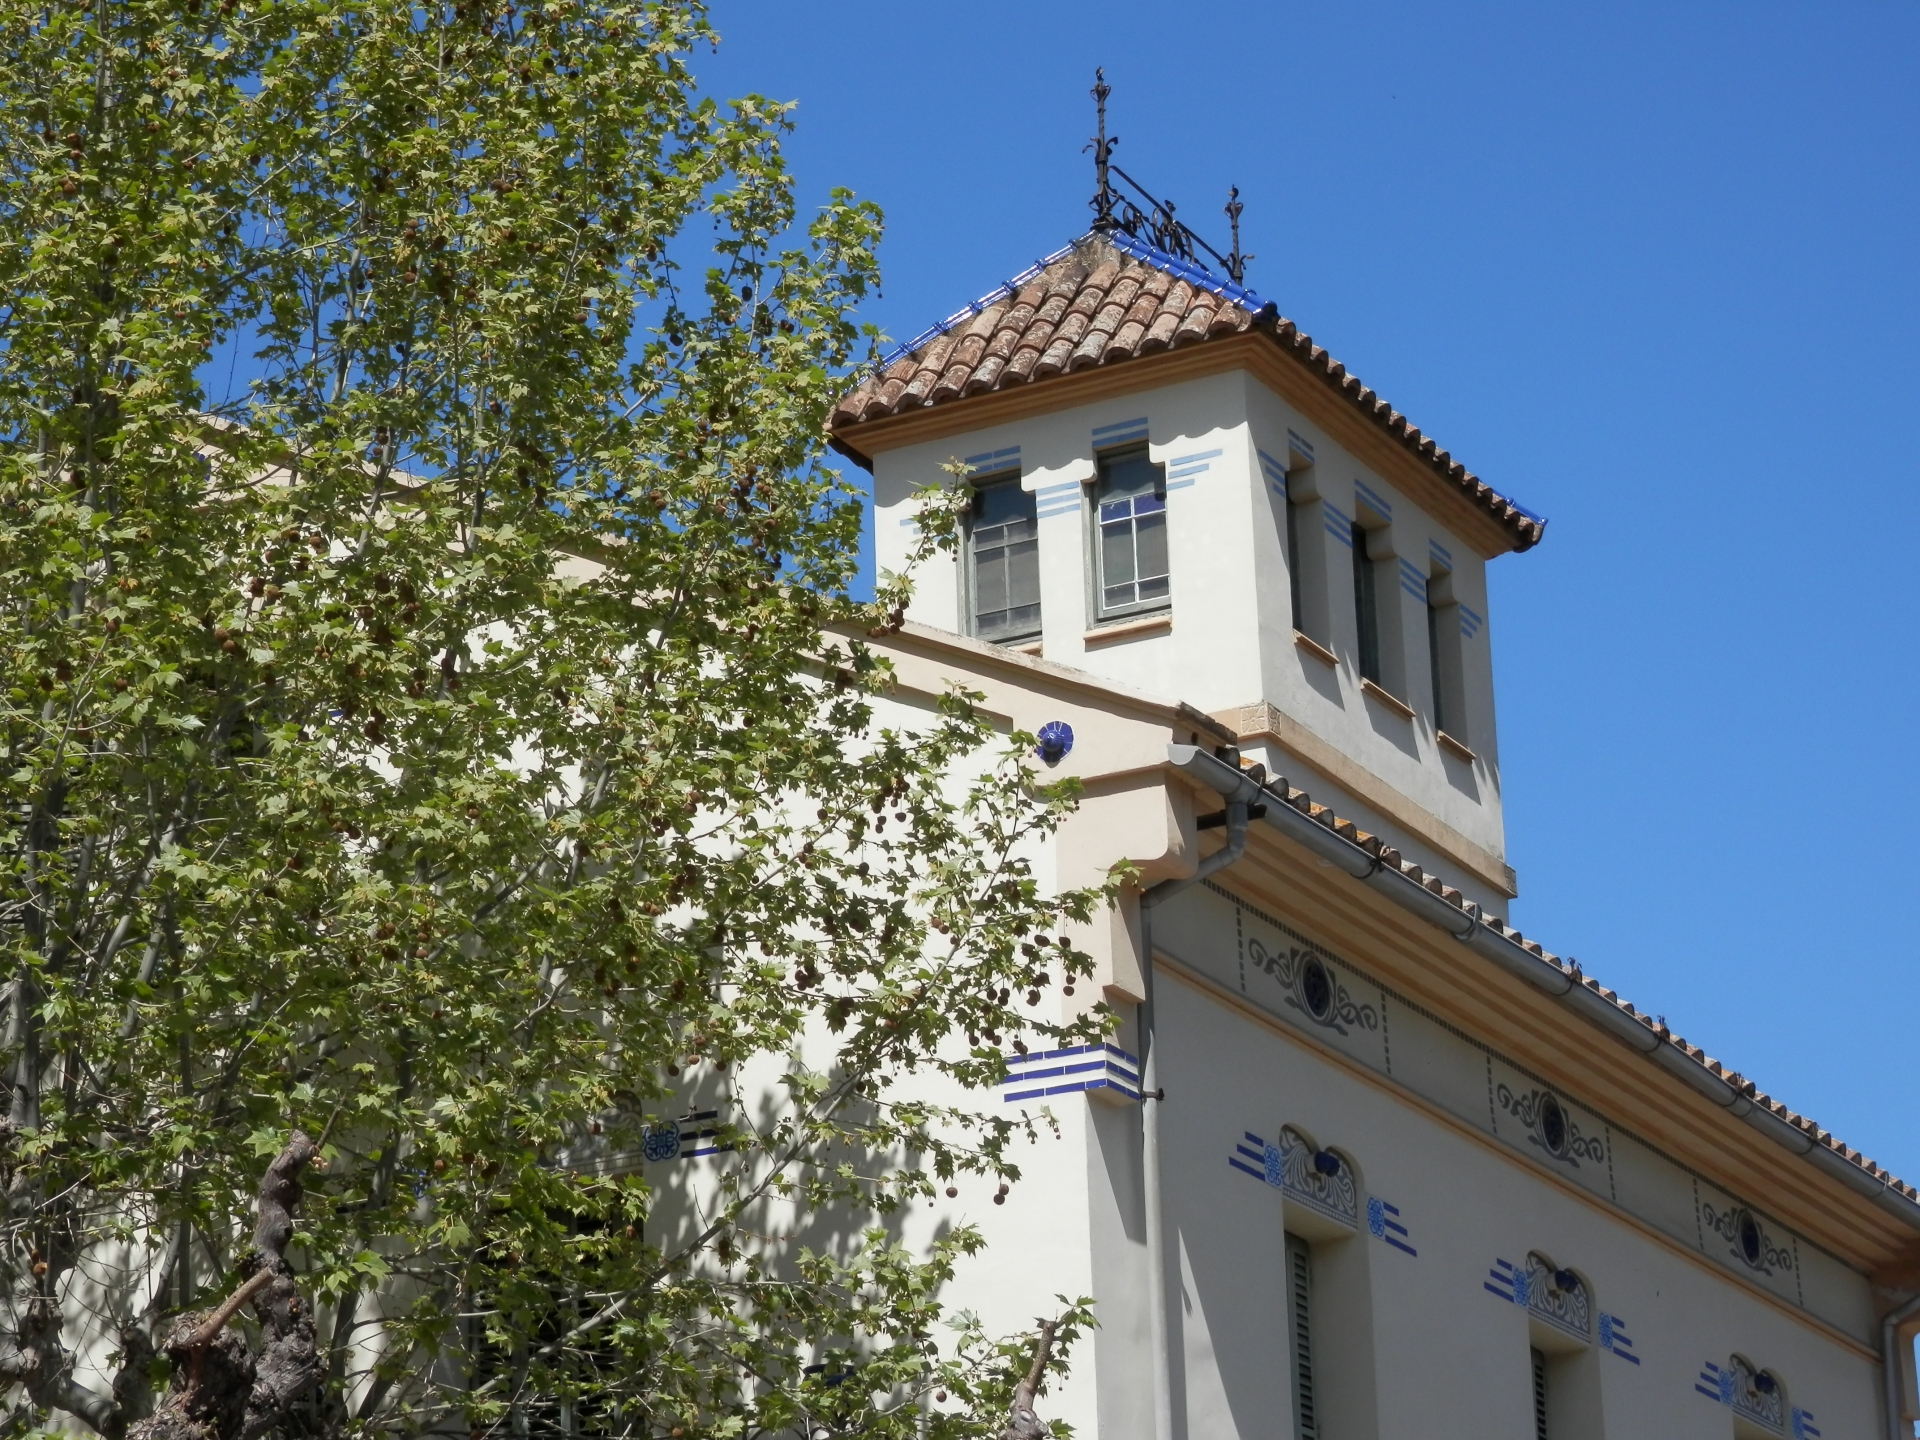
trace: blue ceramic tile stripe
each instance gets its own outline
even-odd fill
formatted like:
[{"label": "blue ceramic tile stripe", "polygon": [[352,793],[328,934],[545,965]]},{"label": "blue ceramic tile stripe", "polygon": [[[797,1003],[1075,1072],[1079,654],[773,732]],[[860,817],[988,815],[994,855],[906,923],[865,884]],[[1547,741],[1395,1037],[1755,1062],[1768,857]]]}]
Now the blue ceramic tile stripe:
[{"label": "blue ceramic tile stripe", "polygon": [[1257,452],[1262,471],[1273,493],[1284,499],[1287,495],[1286,481],[1287,469],[1262,449]]},{"label": "blue ceramic tile stripe", "polygon": [[1358,499],[1376,513],[1381,519],[1390,521],[1392,517],[1391,504],[1356,478],[1355,489]]},{"label": "blue ceramic tile stripe", "polygon": [[1427,578],[1410,562],[1403,557],[1398,560],[1402,588],[1416,600],[1424,604],[1427,600]]},{"label": "blue ceramic tile stripe", "polygon": [[1633,1341],[1625,1332],[1626,1322],[1620,1317],[1602,1311],[1599,1316],[1599,1341],[1601,1348],[1623,1360],[1637,1365],[1641,1363],[1640,1357],[1633,1352]]},{"label": "blue ceramic tile stripe", "polygon": [[1429,544],[1430,556],[1444,569],[1450,571],[1453,567],[1453,561],[1449,550],[1436,541],[1430,539]]},{"label": "blue ceramic tile stripe", "polygon": [[[1090,1045],[1004,1057],[1008,1072],[1002,1083],[1004,1103],[1109,1088],[1130,1100],[1139,1100],[1138,1058],[1112,1045]],[[1036,1086],[1035,1081],[1053,1082]]]},{"label": "blue ceramic tile stripe", "polygon": [[1018,445],[963,458],[962,463],[974,472],[969,478],[976,479],[986,475],[1008,470],[1019,470],[1021,463],[1021,453]]},{"label": "blue ceramic tile stripe", "polygon": [[1326,532],[1348,547],[1352,548],[1352,519],[1331,501],[1323,500],[1322,505],[1325,514],[1324,519]]},{"label": "blue ceramic tile stripe", "polygon": [[1410,1256],[1417,1257],[1417,1250],[1408,1243],[1410,1232],[1399,1219],[1401,1213],[1397,1207],[1375,1195],[1367,1198],[1368,1229],[1371,1234],[1388,1245]]},{"label": "blue ceramic tile stripe", "polygon": [[1145,416],[1095,428],[1091,431],[1093,445],[1097,449],[1146,440],[1148,436],[1148,421]]},{"label": "blue ceramic tile stripe", "polygon": [[1482,617],[1463,603],[1458,606],[1460,614],[1461,632],[1464,637],[1470,639],[1475,638],[1484,621]]},{"label": "blue ceramic tile stripe", "polygon": [[1290,447],[1301,455],[1311,465],[1314,461],[1314,448],[1311,442],[1289,428],[1287,432]]}]

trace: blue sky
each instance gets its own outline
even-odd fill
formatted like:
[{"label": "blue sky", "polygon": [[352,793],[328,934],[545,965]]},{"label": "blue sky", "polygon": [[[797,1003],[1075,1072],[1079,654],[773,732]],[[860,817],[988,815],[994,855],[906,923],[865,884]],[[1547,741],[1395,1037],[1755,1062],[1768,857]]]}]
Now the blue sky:
[{"label": "blue sky", "polygon": [[1093,66],[1106,66],[1120,163],[1212,234],[1230,182],[1242,189],[1249,283],[1484,478],[1552,519],[1544,544],[1493,566],[1492,614],[1510,858],[1522,876],[1516,923],[1868,1154],[1920,1183],[1915,1087],[1916,845],[1915,437],[1920,366],[1920,8],[1887,4],[1152,6],[1132,2],[927,5],[716,0],[722,50],[699,63],[713,90],[799,100],[790,153],[806,196],[845,184],[886,208],[885,289],[868,316],[897,339],[911,335],[1085,229]]}]

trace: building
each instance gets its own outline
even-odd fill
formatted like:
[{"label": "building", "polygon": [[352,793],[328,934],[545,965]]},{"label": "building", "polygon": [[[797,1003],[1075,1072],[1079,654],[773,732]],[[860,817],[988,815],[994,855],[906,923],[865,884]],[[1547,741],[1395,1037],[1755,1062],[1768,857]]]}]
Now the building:
[{"label": "building", "polygon": [[1105,1050],[1010,1056],[1003,1105],[1050,1109],[1060,1124],[1002,1210],[952,1202],[990,1233],[989,1258],[955,1298],[1005,1329],[1026,1325],[1056,1294],[1093,1296],[1103,1327],[1040,1409],[1101,1440],[1225,1440],[1229,1437],[1910,1437],[1916,1411],[1911,1338],[1920,1322],[1920,1194],[1502,921],[1518,885],[1505,859],[1486,564],[1539,543],[1546,522],[1482,482],[1255,294],[1195,262],[1192,232],[1113,197],[1104,178],[1096,228],[891,354],[835,410],[832,444],[872,473],[879,565],[896,568],[912,543],[917,491],[961,459],[974,495],[962,554],[925,574],[890,652],[904,708],[960,682],[1010,726],[1050,734],[1049,763],[1084,780],[1087,799],[1048,857],[1060,885],[1085,883],[1125,858],[1142,876],[1110,919],[1082,938],[1125,1025]]}]

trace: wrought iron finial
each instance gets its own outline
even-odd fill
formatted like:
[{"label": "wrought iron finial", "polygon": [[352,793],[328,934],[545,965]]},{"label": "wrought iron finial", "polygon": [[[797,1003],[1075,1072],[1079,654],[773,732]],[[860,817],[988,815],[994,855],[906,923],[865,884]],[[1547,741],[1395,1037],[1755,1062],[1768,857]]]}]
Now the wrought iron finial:
[{"label": "wrought iron finial", "polygon": [[[1234,285],[1243,285],[1246,263],[1253,258],[1239,250],[1239,220],[1242,210],[1236,186],[1231,189],[1226,211],[1232,227],[1232,253],[1223,256],[1177,216],[1175,203],[1154,196],[1111,160],[1112,151],[1120,139],[1106,132],[1106,102],[1111,92],[1099,67],[1090,93],[1096,102],[1097,133],[1083,150],[1094,152],[1097,190],[1090,204],[1095,213],[1092,228],[1099,232],[1120,231],[1178,259],[1208,270],[1207,256],[1225,272]],[[1116,179],[1125,191],[1115,189]]]},{"label": "wrought iron finial", "polygon": [[1237,186],[1232,186],[1224,211],[1230,220],[1231,234],[1231,249],[1225,263],[1229,278],[1236,284],[1243,284],[1246,265],[1254,256],[1241,254],[1239,225],[1244,206],[1239,199]]},{"label": "wrought iron finial", "polygon": [[1097,133],[1087,148],[1093,150],[1096,172],[1096,195],[1090,203],[1095,213],[1093,228],[1097,230],[1111,230],[1116,224],[1113,213],[1114,198],[1109,175],[1109,165],[1112,148],[1119,143],[1119,136],[1108,137],[1106,130],[1106,102],[1111,90],[1104,80],[1103,68],[1097,67],[1095,84],[1090,93],[1096,101]]}]

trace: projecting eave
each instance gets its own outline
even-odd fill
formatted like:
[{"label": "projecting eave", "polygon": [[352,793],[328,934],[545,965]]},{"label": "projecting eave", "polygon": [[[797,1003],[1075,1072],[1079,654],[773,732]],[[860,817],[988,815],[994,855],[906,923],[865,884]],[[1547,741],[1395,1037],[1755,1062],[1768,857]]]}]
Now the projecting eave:
[{"label": "projecting eave", "polygon": [[837,403],[827,429],[834,450],[867,469],[882,451],[1090,401],[1215,373],[1246,369],[1329,432],[1359,458],[1443,515],[1486,556],[1531,548],[1544,534],[1546,521],[1480,480],[1256,294],[1116,231],[1086,235],[890,353]]}]

